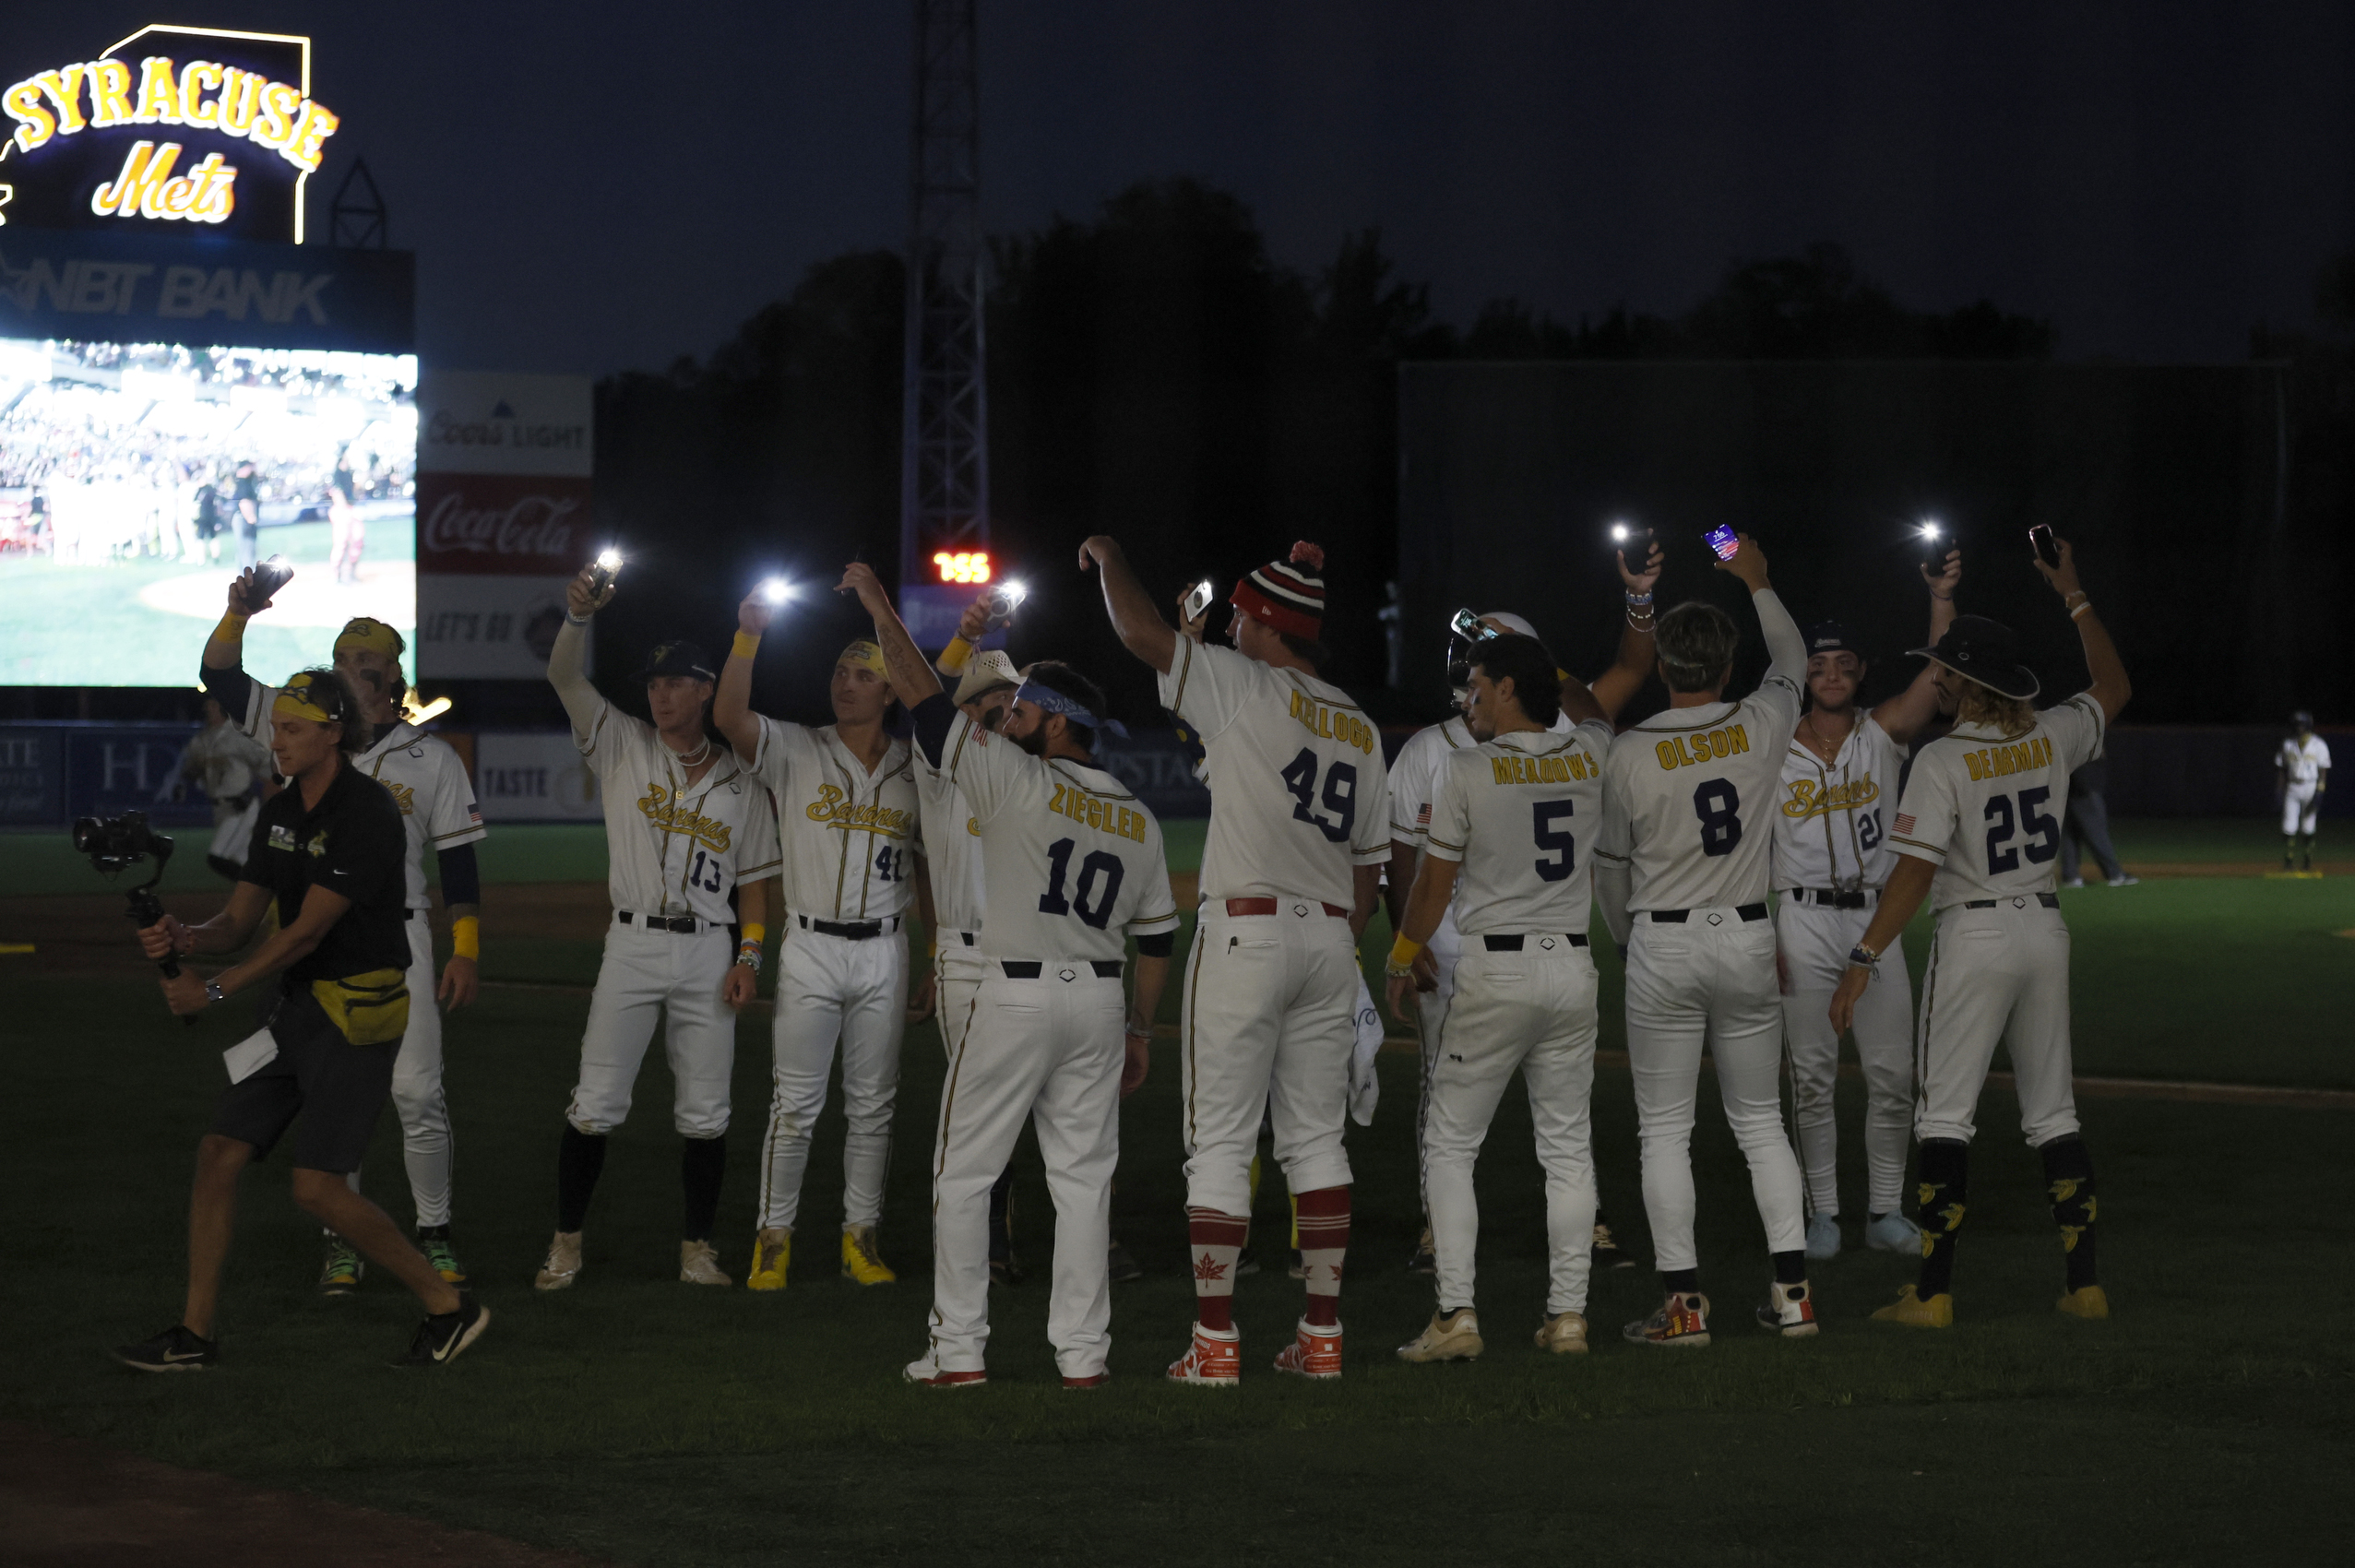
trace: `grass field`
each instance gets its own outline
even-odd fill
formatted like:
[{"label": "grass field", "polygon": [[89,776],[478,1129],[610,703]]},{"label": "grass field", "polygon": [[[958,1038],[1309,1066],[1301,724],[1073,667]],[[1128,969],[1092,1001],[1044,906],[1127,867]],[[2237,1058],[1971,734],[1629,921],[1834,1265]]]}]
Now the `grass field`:
[{"label": "grass field", "polygon": [[[2088,1099],[2082,1109],[2102,1180],[2103,1271],[2118,1316],[2091,1325],[2055,1315],[2059,1252],[2009,1100],[1987,1098],[1952,1334],[1917,1337],[1864,1322],[1911,1265],[1861,1251],[1816,1266],[1823,1336],[1789,1345],[1743,1330],[1766,1263],[1743,1167],[1714,1107],[1696,1135],[1701,1253],[1721,1333],[1707,1351],[1661,1359],[1607,1341],[1653,1303],[1647,1270],[1600,1279],[1589,1313],[1604,1344],[1584,1360],[1543,1358],[1527,1342],[1543,1299],[1542,1223],[1525,1105],[1508,1096],[1483,1158],[1481,1304],[1491,1349],[1473,1366],[1404,1367],[1389,1354],[1430,1313],[1430,1287],[1400,1267],[1413,1240],[1412,1055],[1386,1053],[1375,1123],[1350,1133],[1358,1182],[1345,1381],[1304,1387],[1259,1370],[1289,1335],[1300,1289],[1278,1268],[1242,1282],[1245,1384],[1226,1396],[1161,1385],[1188,1321],[1173,1051],[1127,1106],[1115,1228],[1151,1272],[1115,1292],[1112,1386],[1064,1395],[1045,1343],[1042,1281],[996,1294],[989,1387],[941,1396],[898,1385],[896,1369],[921,1348],[927,1301],[924,1158],[943,1070],[932,1027],[910,1032],[884,1243],[903,1281],[864,1293],[836,1277],[829,1230],[839,1202],[839,1116],[824,1123],[805,1197],[810,1239],[781,1297],[675,1284],[676,1157],[659,1051],[611,1153],[578,1289],[543,1298],[527,1283],[549,1229],[554,1154],[587,994],[497,985],[450,1027],[448,1081],[458,1141],[458,1238],[497,1325],[449,1372],[422,1378],[383,1368],[414,1320],[406,1297],[375,1282],[340,1304],[311,1294],[317,1246],[272,1166],[250,1179],[224,1312],[224,1367],[201,1379],[137,1379],[100,1352],[167,1323],[179,1305],[186,1171],[233,1028],[169,1026],[135,961],[99,963],[59,948],[7,964],[0,1039],[25,1116],[0,1149],[0,1180],[19,1198],[0,1296],[18,1354],[0,1384],[0,1415],[236,1476],[627,1562],[1630,1562],[1672,1556],[1731,1562],[2199,1562],[2336,1557],[2355,1439],[2350,1261],[2337,1195],[2355,1124],[2340,1111]],[[2349,1087],[2355,883],[2182,877],[2065,896],[2075,939],[2078,1064],[2086,1074]],[[742,1273],[767,1076],[761,1019],[741,1026],[733,1166],[720,1213],[724,1265]],[[1647,1259],[1628,1075],[1606,1065],[1595,1093],[1601,1194],[1631,1250]],[[487,897],[486,977],[568,988],[594,974],[592,943],[500,937],[498,885]],[[594,837],[552,829],[495,833],[485,868],[503,881],[596,878]],[[2237,826],[2120,825],[2127,861],[2262,860],[2272,839]],[[43,846],[0,837],[9,890],[87,891]],[[1019,1246],[1042,1268],[1052,1225],[1035,1151],[1017,1155]],[[397,1132],[387,1118],[365,1178],[371,1193],[406,1220]],[[1261,1254],[1280,1256],[1283,1194],[1272,1177],[1260,1195]],[[1604,949],[1603,1047],[1622,1046],[1617,974]],[[1851,1158],[1861,1106],[1846,1084],[1842,1127]]]}]

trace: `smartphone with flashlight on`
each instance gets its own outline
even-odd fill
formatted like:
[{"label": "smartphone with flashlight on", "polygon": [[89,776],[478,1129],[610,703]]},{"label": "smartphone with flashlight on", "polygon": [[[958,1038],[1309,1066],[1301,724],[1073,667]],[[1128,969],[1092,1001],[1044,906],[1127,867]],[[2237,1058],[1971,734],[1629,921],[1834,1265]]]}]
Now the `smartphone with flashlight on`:
[{"label": "smartphone with flashlight on", "polygon": [[994,587],[988,600],[988,613],[993,623],[1010,625],[1016,610],[1028,595],[1027,586],[1019,581],[1005,581]]},{"label": "smartphone with flashlight on", "polygon": [[1183,602],[1183,615],[1186,622],[1190,623],[1200,618],[1207,610],[1215,592],[1213,582],[1206,578],[1190,589]]},{"label": "smartphone with flashlight on", "polygon": [[590,579],[591,597],[601,597],[611,587],[623,564],[623,558],[618,551],[608,549],[598,555],[592,566]]},{"label": "smartphone with flashlight on", "polygon": [[2037,555],[2048,568],[2057,569],[2062,564],[2057,540],[2049,525],[2039,524],[2030,529],[2028,536]]},{"label": "smartphone with flashlight on", "polygon": [[1654,542],[1653,529],[1646,525],[1621,522],[1612,524],[1609,531],[1612,548],[1618,552],[1627,571],[1639,576],[1647,570]]},{"label": "smartphone with flashlight on", "polygon": [[1740,541],[1736,529],[1731,525],[1721,525],[1707,531],[1704,537],[1705,541],[1719,560],[1731,560],[1740,551]]}]

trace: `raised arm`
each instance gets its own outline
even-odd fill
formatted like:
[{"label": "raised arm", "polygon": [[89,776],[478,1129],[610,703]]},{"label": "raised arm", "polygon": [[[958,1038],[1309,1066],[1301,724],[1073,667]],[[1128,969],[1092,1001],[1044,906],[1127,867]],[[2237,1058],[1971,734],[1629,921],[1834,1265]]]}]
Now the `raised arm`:
[{"label": "raised arm", "polygon": [[851,591],[873,617],[878,644],[882,648],[895,695],[911,713],[922,702],[945,690],[939,675],[918,649],[872,567],[860,561],[848,565],[837,591]]},{"label": "raised arm", "polygon": [[1651,676],[1656,659],[1654,631],[1656,624],[1655,590],[1664,564],[1664,553],[1655,541],[1642,572],[1631,571],[1622,552],[1613,552],[1622,580],[1625,608],[1625,621],[1615,663],[1594,680],[1590,687],[1592,701],[1600,707],[1601,718],[1615,723],[1618,715]]},{"label": "raised arm", "polygon": [[2111,636],[2091,606],[2078,580],[2070,542],[2055,538],[2061,564],[2055,567],[2046,567],[2040,554],[2033,558],[2038,570],[2063,598],[2064,605],[2077,627],[2086,661],[2093,682],[2087,690],[2102,708],[2105,724],[2113,720],[2131,698],[2131,684],[2121,658]]},{"label": "raised arm", "polygon": [[591,568],[584,568],[567,587],[567,613],[552,647],[547,674],[566,711],[577,734],[586,738],[594,735],[603,702],[585,673],[585,655],[590,617],[613,597],[610,585],[601,596],[593,591]]},{"label": "raised arm", "polygon": [[[1613,714],[1603,707],[1593,691],[1573,675],[1564,675],[1560,687],[1560,704],[1562,712],[1574,725],[1598,719],[1609,721]],[[1647,634],[1646,640],[1647,647],[1650,640]]]},{"label": "raised arm", "polygon": [[1767,676],[1782,676],[1793,685],[1803,689],[1807,659],[1804,639],[1793,619],[1771,587],[1766,560],[1755,540],[1746,534],[1739,536],[1739,549],[1732,558],[1717,562],[1717,567],[1739,577],[1750,589],[1770,659]]},{"label": "raised arm", "polygon": [[1177,633],[1161,615],[1136,577],[1118,542],[1109,536],[1094,536],[1086,540],[1080,548],[1079,565],[1083,572],[1093,565],[1099,572],[1110,624],[1126,648],[1159,672],[1167,674],[1175,659]]},{"label": "raised arm", "polygon": [[760,641],[775,612],[756,589],[739,604],[739,628],[715,689],[713,720],[740,757],[750,760],[756,754],[759,743],[759,721],[749,707],[752,671]]},{"label": "raised arm", "polygon": [[[1922,669],[1905,689],[1873,709],[1873,720],[1900,746],[1907,745],[1936,714],[1935,666],[1926,661]],[[1917,567],[1928,586],[1931,598],[1930,627],[1927,646],[1935,646],[1957,616],[1956,597],[1961,574],[1960,551],[1948,551],[1941,572],[1933,576],[1926,565]]]}]

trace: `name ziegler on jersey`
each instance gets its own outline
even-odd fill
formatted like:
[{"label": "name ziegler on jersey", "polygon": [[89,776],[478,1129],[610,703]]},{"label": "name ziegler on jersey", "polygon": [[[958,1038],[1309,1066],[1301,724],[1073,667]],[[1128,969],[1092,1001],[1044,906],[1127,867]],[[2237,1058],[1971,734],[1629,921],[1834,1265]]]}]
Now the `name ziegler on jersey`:
[{"label": "name ziegler on jersey", "polygon": [[1295,689],[1290,697],[1290,714],[1312,733],[1323,738],[1334,739],[1371,755],[1375,744],[1375,732],[1364,720],[1353,714],[1331,708],[1304,693]]},{"label": "name ziegler on jersey", "polygon": [[1057,781],[1047,809],[1107,834],[1140,843],[1145,842],[1147,818],[1140,813],[1097,797],[1072,784]]},{"label": "name ziegler on jersey", "polygon": [[1699,764],[1712,759],[1748,753],[1751,749],[1743,724],[1737,723],[1687,737],[1681,735],[1659,741],[1655,747],[1659,766],[1665,770]]}]

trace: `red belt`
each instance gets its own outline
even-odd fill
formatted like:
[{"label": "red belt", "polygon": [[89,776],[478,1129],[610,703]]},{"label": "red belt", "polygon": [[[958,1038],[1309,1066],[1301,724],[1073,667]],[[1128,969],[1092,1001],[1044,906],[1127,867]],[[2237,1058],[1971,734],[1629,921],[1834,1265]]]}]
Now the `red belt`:
[{"label": "red belt", "polygon": [[[1255,897],[1251,898],[1229,898],[1224,904],[1225,913],[1231,917],[1271,916],[1279,912],[1280,900],[1273,897]],[[1318,906],[1328,916],[1345,920],[1350,917],[1351,910],[1326,903]]]}]

